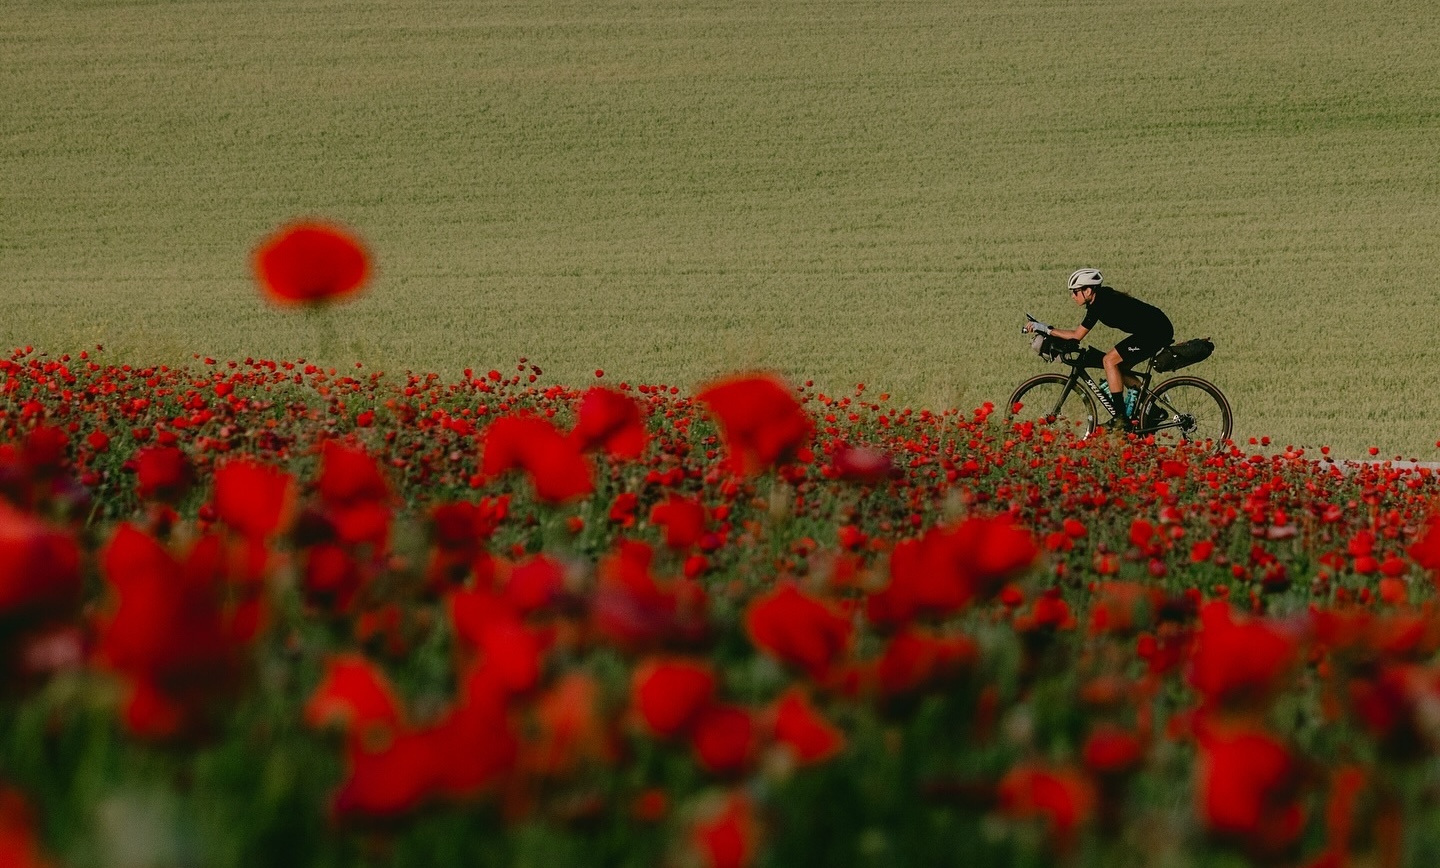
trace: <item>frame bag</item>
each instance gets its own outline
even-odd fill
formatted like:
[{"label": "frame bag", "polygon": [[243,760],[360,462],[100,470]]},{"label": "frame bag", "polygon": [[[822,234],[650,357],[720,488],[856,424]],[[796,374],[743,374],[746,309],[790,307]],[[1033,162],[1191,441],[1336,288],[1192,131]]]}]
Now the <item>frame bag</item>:
[{"label": "frame bag", "polygon": [[1214,352],[1214,342],[1209,338],[1197,338],[1165,347],[1156,354],[1153,365],[1154,370],[1160,372],[1172,372],[1198,363],[1209,357]]}]

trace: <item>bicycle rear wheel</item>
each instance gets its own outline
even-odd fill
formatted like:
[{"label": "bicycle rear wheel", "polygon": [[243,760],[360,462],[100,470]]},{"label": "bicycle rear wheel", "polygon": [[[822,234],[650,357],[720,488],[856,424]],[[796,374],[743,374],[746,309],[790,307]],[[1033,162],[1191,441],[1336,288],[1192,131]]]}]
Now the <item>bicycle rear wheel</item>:
[{"label": "bicycle rear wheel", "polygon": [[1006,419],[1016,425],[1043,426],[1058,433],[1066,433],[1082,439],[1095,431],[1097,418],[1095,403],[1089,391],[1079,384],[1070,387],[1068,377],[1054,373],[1046,373],[1034,377],[1020,384],[1012,394],[1006,407]]},{"label": "bicycle rear wheel", "polygon": [[1196,377],[1183,376],[1169,379],[1155,388],[1143,409],[1141,433],[1152,434],[1158,444],[1209,443],[1216,449],[1220,449],[1231,436],[1233,421],[1232,410],[1224,394],[1210,382]]}]

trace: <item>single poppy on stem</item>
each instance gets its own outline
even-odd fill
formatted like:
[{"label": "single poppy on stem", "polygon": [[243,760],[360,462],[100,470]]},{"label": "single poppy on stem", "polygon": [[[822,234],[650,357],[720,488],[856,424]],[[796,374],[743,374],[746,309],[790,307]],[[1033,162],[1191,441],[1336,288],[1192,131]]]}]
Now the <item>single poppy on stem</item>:
[{"label": "single poppy on stem", "polygon": [[371,273],[370,257],[364,246],[348,231],[333,225],[316,221],[300,221],[283,227],[263,242],[254,254],[254,269],[262,291],[269,300],[281,306],[313,306],[327,304],[353,296],[365,285]]}]

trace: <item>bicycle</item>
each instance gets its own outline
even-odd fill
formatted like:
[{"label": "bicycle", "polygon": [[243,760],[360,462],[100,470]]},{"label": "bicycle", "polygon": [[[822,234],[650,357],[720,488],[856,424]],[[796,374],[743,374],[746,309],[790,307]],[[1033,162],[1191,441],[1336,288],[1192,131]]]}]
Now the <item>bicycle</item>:
[{"label": "bicycle", "polygon": [[[1146,362],[1135,404],[1139,411],[1129,431],[1142,436],[1153,436],[1158,444],[1209,443],[1211,448],[1221,449],[1231,436],[1234,415],[1228,400],[1218,387],[1203,378],[1186,375],[1167,378],[1151,388],[1155,373],[1165,373],[1203,361],[1214,347],[1207,339],[1199,339],[1171,345]],[[1022,382],[1011,395],[1006,410],[1006,419],[1014,424],[1042,424],[1083,439],[1093,435],[1100,423],[1097,408],[1103,408],[1113,420],[1115,415],[1107,385],[1091,380],[1085,370],[1103,367],[1104,353],[1092,347],[1082,347],[1079,341],[1036,335],[1031,345],[1045,361],[1060,361],[1070,367],[1070,374],[1044,373]],[[1186,357],[1184,348],[1192,348],[1192,357]]]}]

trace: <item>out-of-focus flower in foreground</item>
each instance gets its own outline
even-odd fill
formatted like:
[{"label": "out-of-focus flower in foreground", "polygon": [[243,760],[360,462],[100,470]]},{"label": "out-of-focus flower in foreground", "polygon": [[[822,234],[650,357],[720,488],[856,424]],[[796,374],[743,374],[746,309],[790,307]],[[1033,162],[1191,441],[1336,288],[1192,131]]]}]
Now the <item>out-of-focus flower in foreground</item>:
[{"label": "out-of-focus flower in foreground", "polygon": [[371,272],[370,257],[364,246],[349,232],[336,226],[318,222],[297,222],[284,227],[263,242],[254,255],[254,269],[262,291],[271,301],[284,306],[321,305],[346,298],[360,292]]},{"label": "out-of-focus flower in foreground", "polygon": [[43,858],[34,829],[34,819],[28,806],[19,794],[10,790],[0,789],[0,865],[9,868],[47,868],[52,864]]},{"label": "out-of-focus flower in foreground", "polygon": [[725,379],[709,385],[696,395],[697,400],[707,406],[718,422],[726,448],[731,469],[740,475],[754,475],[792,459],[809,443],[814,424],[787,386],[771,375],[749,375]]}]

